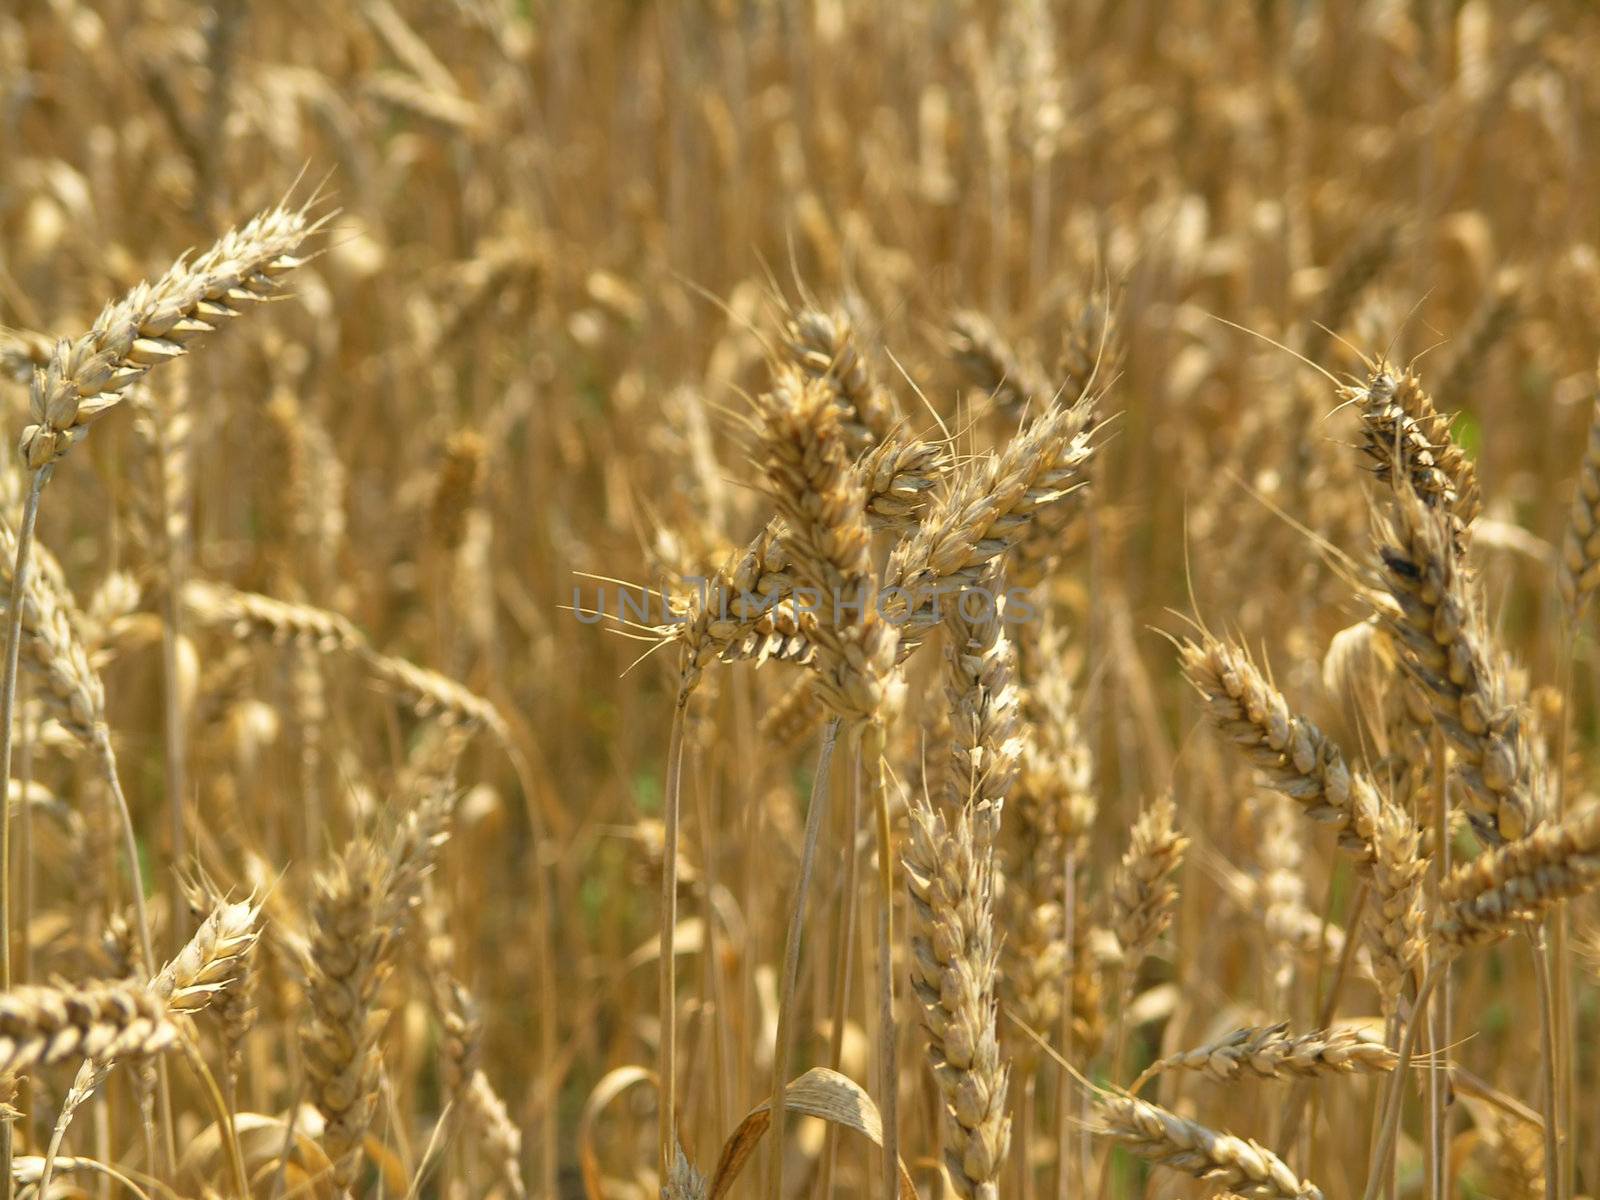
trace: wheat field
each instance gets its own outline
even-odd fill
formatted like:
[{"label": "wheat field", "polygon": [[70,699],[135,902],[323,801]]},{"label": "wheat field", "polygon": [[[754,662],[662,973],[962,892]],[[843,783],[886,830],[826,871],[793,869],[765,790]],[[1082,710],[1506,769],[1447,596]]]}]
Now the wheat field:
[{"label": "wheat field", "polygon": [[1591,792],[1600,732],[1600,9],[1578,0],[1176,0],[9,0],[0,13],[0,587],[5,623],[0,722],[0,1198],[539,1200],[1266,1198],[1564,1200],[1600,1192],[1600,809]]}]

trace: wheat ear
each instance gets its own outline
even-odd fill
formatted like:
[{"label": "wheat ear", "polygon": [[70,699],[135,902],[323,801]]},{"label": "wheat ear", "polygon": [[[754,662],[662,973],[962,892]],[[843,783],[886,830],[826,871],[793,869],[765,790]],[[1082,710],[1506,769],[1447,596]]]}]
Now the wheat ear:
[{"label": "wheat ear", "polygon": [[456,1120],[471,1133],[489,1157],[502,1183],[516,1200],[523,1200],[527,1193],[521,1170],[522,1135],[481,1067],[481,1023],[473,997],[459,982],[447,978],[433,980],[434,1001],[443,1029],[441,1062],[444,1087],[455,1105]]},{"label": "wheat ear", "polygon": [[1496,940],[1523,923],[1537,920],[1556,902],[1587,893],[1600,883],[1600,807],[1588,806],[1562,820],[1544,824],[1527,836],[1500,846],[1458,867],[1441,886],[1438,912],[1433,925],[1434,936],[1444,947],[1459,949]]},{"label": "wheat ear", "polygon": [[217,905],[178,955],[166,965],[150,984],[151,991],[163,1000],[172,1013],[194,1014],[208,1008],[234,986],[248,967],[248,961],[257,939],[260,906],[251,900]]},{"label": "wheat ear", "polygon": [[1542,768],[1536,762],[1523,707],[1513,696],[1508,665],[1489,640],[1478,596],[1464,572],[1445,517],[1429,508],[1410,487],[1397,488],[1392,516],[1382,533],[1379,548],[1383,585],[1394,604],[1379,603],[1380,617],[1401,651],[1407,673],[1428,695],[1435,719],[1460,757],[1459,777],[1465,785],[1464,806],[1479,833],[1493,844],[1521,837],[1543,819],[1547,804]]},{"label": "wheat ear", "polygon": [[952,821],[915,796],[911,805],[911,835],[904,855],[911,906],[911,978],[928,1038],[928,1056],[942,1100],[946,1163],[956,1192],[966,1199],[994,1200],[1011,1135],[1005,1104],[1009,1071],[1002,1059],[996,1032],[996,944],[993,927],[993,858],[977,812],[971,805],[961,805]]},{"label": "wheat ear", "polygon": [[1160,1059],[1146,1071],[1145,1077],[1171,1070],[1199,1071],[1219,1081],[1231,1082],[1246,1074],[1269,1079],[1339,1075],[1385,1073],[1393,1069],[1396,1053],[1368,1031],[1352,1027],[1322,1030],[1296,1036],[1288,1033],[1287,1021],[1271,1026],[1242,1028],[1217,1041]]},{"label": "wheat ear", "polygon": [[1558,583],[1569,619],[1575,623],[1600,581],[1600,373],[1598,371],[1585,452],[1580,466],[1563,539],[1558,569]]},{"label": "wheat ear", "polygon": [[386,1015],[379,1005],[379,993],[389,969],[390,928],[383,919],[388,902],[383,863],[369,842],[357,840],[319,876],[307,993],[308,1016],[300,1037],[311,1100],[324,1117],[323,1145],[333,1166],[333,1181],[340,1194],[348,1194],[359,1170],[362,1144],[378,1102],[379,1039]]},{"label": "wheat ear", "polygon": [[1103,1095],[1096,1098],[1094,1133],[1117,1142],[1142,1159],[1200,1179],[1214,1182],[1238,1196],[1272,1200],[1321,1200],[1322,1192],[1310,1183],[1299,1179],[1283,1160],[1256,1142],[1220,1132],[1181,1117],[1154,1104],[1130,1096]]},{"label": "wheat ear", "polygon": [[20,986],[0,995],[0,1075],[17,1073],[79,1057],[112,1061],[153,1055],[173,1045],[178,1037],[164,1000],[139,982],[117,982],[62,987]]},{"label": "wheat ear", "polygon": [[[883,897],[879,918],[881,941],[888,942],[892,928],[893,870],[887,833],[887,798],[882,786],[883,726],[887,678],[893,668],[897,647],[895,631],[878,612],[877,581],[872,567],[863,482],[851,466],[837,408],[826,384],[786,371],[759,400],[761,461],[774,504],[785,523],[783,543],[799,583],[816,591],[823,611],[808,614],[803,630],[815,649],[815,679],[819,697],[831,713],[858,735],[873,777],[879,820]],[[890,944],[879,946],[884,994],[879,997],[884,1016],[882,1113],[884,1129],[884,1171],[888,1187],[897,1187],[896,1086],[892,964],[888,960]],[[781,1194],[781,1152],[786,1079],[775,1079],[772,1103],[775,1163],[770,1169],[773,1194]]]},{"label": "wheat ear", "polygon": [[1113,1044],[1113,1078],[1121,1077],[1127,1037],[1127,1018],[1139,967],[1173,919],[1172,907],[1177,895],[1176,876],[1190,840],[1175,829],[1176,809],[1170,795],[1163,795],[1145,808],[1136,821],[1112,885],[1112,928],[1121,949],[1118,1019]]},{"label": "wheat ear", "polygon": [[[938,622],[942,608],[940,597],[973,588],[994,561],[1024,538],[1039,513],[1064,500],[1083,480],[1093,453],[1089,438],[1090,408],[1086,398],[1073,405],[1051,404],[995,456],[974,463],[958,474],[948,492],[929,507],[918,529],[894,548],[885,576],[886,610],[899,622],[904,651],[909,651]],[[896,603],[886,603],[892,593]]]},{"label": "wheat ear", "polygon": [[106,307],[88,332],[75,339],[58,341],[47,366],[35,371],[30,391],[31,424],[23,431],[21,447],[29,468],[37,469],[57,461],[82,437],[91,423],[120,402],[126,390],[156,366],[184,355],[198,339],[217,330],[245,310],[280,293],[282,277],[305,260],[295,256],[319,223],[308,220],[307,209],[290,210],[280,206],[259,214],[243,226],[230,231],[195,259],[181,258],[155,283],[141,283],[120,300]]},{"label": "wheat ear", "polygon": [[1359,408],[1365,433],[1364,450],[1373,461],[1378,478],[1395,486],[1404,480],[1428,506],[1447,514],[1453,540],[1460,542],[1480,510],[1482,503],[1474,465],[1450,434],[1450,417],[1440,413],[1415,373],[1382,361],[1375,365],[1364,384],[1344,389],[1341,394]]},{"label": "wheat ear", "polygon": [[1016,410],[1035,400],[1041,401],[1051,396],[1053,391],[1043,370],[1037,363],[1023,357],[1000,333],[988,318],[975,310],[961,310],[952,315],[949,342],[952,357],[976,386],[982,389],[1005,409]]},{"label": "wheat ear", "polygon": [[829,312],[805,307],[786,324],[786,346],[793,364],[809,379],[825,382],[833,391],[840,415],[840,429],[852,458],[870,447],[882,444],[897,421],[892,395],[877,381],[861,351],[856,330],[848,315],[842,309]]},{"label": "wheat ear", "polygon": [[1180,657],[1184,672],[1206,701],[1208,714],[1219,732],[1240,747],[1259,774],[1313,818],[1331,823],[1338,829],[1340,846],[1354,855],[1379,900],[1367,917],[1366,931],[1373,953],[1373,968],[1386,1009],[1396,1005],[1405,982],[1421,954],[1421,881],[1424,868],[1412,819],[1383,796],[1363,772],[1351,770],[1341,749],[1308,719],[1292,711],[1287,700],[1242,650],[1202,631],[1199,640],[1180,644]]}]

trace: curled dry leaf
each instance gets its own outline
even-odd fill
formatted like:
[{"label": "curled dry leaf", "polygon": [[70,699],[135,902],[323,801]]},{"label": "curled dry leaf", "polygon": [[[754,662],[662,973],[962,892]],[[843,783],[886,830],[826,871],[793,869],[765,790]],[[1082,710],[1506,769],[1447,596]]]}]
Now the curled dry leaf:
[{"label": "curled dry leaf", "polygon": [[[881,1118],[877,1107],[861,1087],[844,1076],[825,1068],[813,1068],[789,1083],[785,1090],[788,1111],[792,1113],[816,1117],[862,1134],[881,1148],[883,1135]],[[752,1109],[724,1144],[712,1179],[710,1200],[723,1200],[770,1125],[771,1118],[767,1103]],[[898,1165],[900,1184],[900,1200],[916,1200],[917,1193],[902,1160]]]}]

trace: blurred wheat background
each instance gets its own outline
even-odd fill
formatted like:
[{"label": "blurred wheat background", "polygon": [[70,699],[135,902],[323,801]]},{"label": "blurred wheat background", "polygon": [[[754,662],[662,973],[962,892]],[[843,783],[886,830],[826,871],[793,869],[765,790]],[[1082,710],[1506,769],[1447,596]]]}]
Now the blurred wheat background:
[{"label": "blurred wheat background", "polygon": [[[1600,818],[1589,806],[1599,679],[1590,591],[1600,579],[1600,157],[1600,14],[1591,3],[702,0],[10,0],[0,15],[0,405],[6,418],[0,549],[16,695],[6,694],[0,1050],[7,1194],[277,1197],[983,1197],[1576,1197],[1600,1190],[1600,991],[1590,887],[1600,878]],[[931,611],[918,587],[1006,593],[988,613]],[[832,614],[796,609],[803,588],[846,599]]]}]

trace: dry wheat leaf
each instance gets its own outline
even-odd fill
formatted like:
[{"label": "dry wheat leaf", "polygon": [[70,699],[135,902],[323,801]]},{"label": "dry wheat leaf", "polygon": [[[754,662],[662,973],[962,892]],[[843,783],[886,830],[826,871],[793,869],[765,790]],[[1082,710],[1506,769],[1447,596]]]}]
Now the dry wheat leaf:
[{"label": "dry wheat leaf", "polygon": [[[814,1068],[787,1084],[785,1092],[789,1112],[819,1118],[863,1134],[877,1146],[882,1146],[882,1126],[879,1111],[864,1089],[846,1077],[825,1068]],[[768,1104],[764,1103],[751,1110],[723,1146],[710,1190],[710,1200],[719,1200],[726,1195],[772,1122]],[[900,1177],[900,1200],[916,1200],[917,1195],[905,1163],[897,1163]]]},{"label": "dry wheat leaf", "polygon": [[659,1089],[659,1079],[655,1072],[640,1066],[624,1066],[608,1072],[595,1086],[586,1101],[580,1118],[577,1137],[581,1172],[587,1200],[604,1200],[603,1177],[593,1142],[594,1125],[602,1111],[634,1086],[645,1083]]}]

